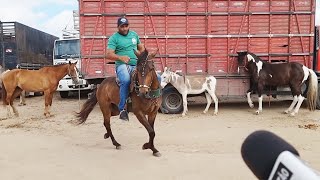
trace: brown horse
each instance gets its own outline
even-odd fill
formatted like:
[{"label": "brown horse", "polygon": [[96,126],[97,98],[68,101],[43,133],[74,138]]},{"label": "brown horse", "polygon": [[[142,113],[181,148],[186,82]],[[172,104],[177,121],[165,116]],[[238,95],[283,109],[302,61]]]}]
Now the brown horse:
[{"label": "brown horse", "polygon": [[[149,135],[149,142],[145,143],[142,148],[145,149],[151,149],[154,156],[159,156],[161,155],[158,150],[154,146],[154,139],[155,135],[154,124],[155,119],[162,100],[161,95],[161,87],[156,74],[154,63],[151,59],[155,56],[156,52],[149,54],[147,49],[139,54],[136,52],[138,59],[137,66],[131,77],[130,94],[132,102],[132,111],[140,122],[146,129]],[[110,117],[115,116],[119,114],[118,106],[119,100],[119,87],[117,84],[115,77],[108,77],[101,83],[93,94],[91,98],[84,103],[81,110],[77,115],[80,123],[84,123],[96,104],[98,103],[103,114],[105,128],[107,132],[104,136],[105,139],[110,137],[114,146],[116,146],[116,149],[120,149],[121,145],[116,141],[112,133],[110,122]]]},{"label": "brown horse", "polygon": [[45,98],[45,106],[44,115],[49,118],[50,114],[50,108],[52,104],[53,93],[56,91],[59,82],[62,78],[68,74],[73,80],[76,83],[78,83],[78,73],[76,67],[76,63],[69,62],[68,64],[63,64],[52,66],[44,67],[38,70],[31,70],[17,69],[11,70],[4,74],[2,78],[2,98],[4,103],[7,107],[7,116],[12,117],[10,110],[10,106],[11,107],[15,115],[19,116],[17,109],[13,106],[13,101],[23,90],[31,92],[44,92]]}]

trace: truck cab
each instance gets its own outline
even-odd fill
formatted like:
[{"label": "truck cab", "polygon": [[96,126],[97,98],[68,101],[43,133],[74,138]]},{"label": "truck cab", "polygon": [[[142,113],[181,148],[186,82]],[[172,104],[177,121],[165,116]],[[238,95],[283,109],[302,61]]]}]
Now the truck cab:
[{"label": "truck cab", "polygon": [[73,63],[77,61],[77,68],[79,72],[79,82],[77,85],[73,83],[72,78],[67,75],[62,79],[59,82],[59,84],[57,90],[60,94],[61,98],[66,98],[68,97],[70,92],[75,91],[86,91],[84,90],[90,91],[91,87],[83,77],[81,73],[81,69],[80,48],[80,42],[79,38],[75,38],[71,39],[62,39],[56,40],[54,43],[53,60],[53,65],[55,65],[67,63],[70,61]]}]

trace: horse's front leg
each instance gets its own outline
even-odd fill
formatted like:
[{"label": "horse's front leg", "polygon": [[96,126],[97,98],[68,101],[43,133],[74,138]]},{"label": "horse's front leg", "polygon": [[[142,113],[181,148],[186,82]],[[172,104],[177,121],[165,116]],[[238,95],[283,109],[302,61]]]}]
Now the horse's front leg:
[{"label": "horse's front leg", "polygon": [[142,112],[139,112],[135,114],[141,124],[145,127],[148,132],[149,136],[149,142],[145,143],[142,148],[143,150],[147,149],[151,149],[153,151],[153,155],[157,157],[161,156],[161,155],[158,150],[154,147],[154,141],[155,135],[154,126],[154,122],[156,117],[157,111],[150,114],[148,116],[148,120]]},{"label": "horse's front leg", "polygon": [[182,116],[185,116],[188,110],[187,105],[187,93],[182,93],[183,103],[183,111]]},{"label": "horse's front leg", "polygon": [[262,111],[262,105],[263,95],[262,97],[263,86],[264,85],[260,84],[258,86],[258,96],[259,106],[257,111],[256,112],[257,115],[261,113]]},{"label": "horse's front leg", "polygon": [[52,104],[53,92],[48,91],[44,91],[45,99],[45,103],[44,116],[49,117],[51,116],[50,112],[50,108]]},{"label": "horse's front leg", "polygon": [[253,108],[254,106],[254,105],[251,98],[251,93],[253,92],[250,88],[247,92],[246,97],[247,95],[247,101],[250,108]]}]

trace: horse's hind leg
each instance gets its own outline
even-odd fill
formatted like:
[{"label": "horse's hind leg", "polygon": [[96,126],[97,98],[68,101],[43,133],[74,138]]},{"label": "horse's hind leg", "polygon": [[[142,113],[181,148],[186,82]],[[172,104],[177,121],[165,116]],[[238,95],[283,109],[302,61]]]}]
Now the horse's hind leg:
[{"label": "horse's hind leg", "polygon": [[218,99],[214,91],[208,91],[212,98],[215,104],[215,109],[214,114],[217,115],[218,113]]},{"label": "horse's hind leg", "polygon": [[16,87],[12,95],[10,102],[10,104],[15,115],[16,116],[18,117],[19,115],[18,111],[14,105],[13,104],[14,99],[20,95],[22,91],[22,89],[18,87]]},{"label": "horse's hind leg", "polygon": [[183,111],[182,116],[185,116],[188,110],[187,105],[187,93],[183,93],[182,95],[183,101]]},{"label": "horse's hind leg", "polygon": [[149,142],[145,143],[142,148],[143,150],[147,149],[151,149],[153,151],[153,155],[158,157],[161,156],[161,155],[158,150],[154,147],[154,142],[155,134],[154,127],[154,123],[157,113],[157,111],[154,112],[148,115],[148,122],[145,116],[141,112],[136,114],[136,116],[141,124],[145,127],[148,132],[149,136]]},{"label": "horse's hind leg", "polygon": [[293,112],[290,113],[290,116],[295,116],[295,114],[297,114],[303,101],[304,101],[304,97],[300,94],[298,97],[298,102]]},{"label": "horse's hind leg", "polygon": [[203,113],[207,113],[208,110],[211,104],[212,100],[210,95],[206,92],[205,91],[206,101],[207,99],[207,104],[205,110],[204,109]]},{"label": "horse's hind leg", "polygon": [[114,137],[111,129],[110,120],[111,114],[112,114],[110,110],[112,110],[111,103],[108,107],[104,101],[103,103],[99,103],[100,108],[103,114],[104,121],[104,125],[106,129],[107,133],[105,133],[104,138],[105,139],[109,138],[110,137],[113,144],[116,148],[117,149],[121,149],[121,144],[120,144],[116,141]]}]

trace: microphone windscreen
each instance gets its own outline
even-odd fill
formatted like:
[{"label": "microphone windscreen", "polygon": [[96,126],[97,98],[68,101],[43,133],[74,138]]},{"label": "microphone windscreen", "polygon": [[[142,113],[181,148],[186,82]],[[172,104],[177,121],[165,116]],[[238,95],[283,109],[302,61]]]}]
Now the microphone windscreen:
[{"label": "microphone windscreen", "polygon": [[300,156],[298,152],[294,147],[278,136],[273,133],[266,131],[262,130],[260,131],[256,131],[249,135],[244,141],[241,148],[241,154],[243,159],[249,168],[254,174],[258,179],[268,179],[274,165],[280,153],[284,151],[288,151],[298,156]]}]

